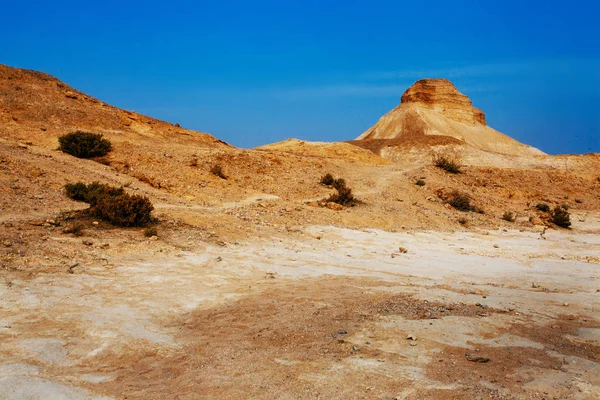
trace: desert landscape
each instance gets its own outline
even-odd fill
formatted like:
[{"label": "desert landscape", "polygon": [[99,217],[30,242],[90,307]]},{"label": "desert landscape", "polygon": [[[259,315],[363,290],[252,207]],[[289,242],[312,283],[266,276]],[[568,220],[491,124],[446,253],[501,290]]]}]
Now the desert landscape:
[{"label": "desert landscape", "polygon": [[[343,142],[315,142],[293,139],[249,149],[236,148],[214,136],[109,105],[45,73],[0,65],[0,399],[600,399],[600,154],[549,155],[488,127],[484,113],[448,79],[424,78],[406,88],[397,107],[381,117],[370,129]],[[120,226],[100,211],[101,200],[79,196],[68,188],[79,182],[89,186],[93,181],[116,189],[123,198],[147,199],[152,206],[152,219]],[[77,131],[95,134],[110,142],[110,150],[100,156],[78,158],[66,152],[60,138]]]}]

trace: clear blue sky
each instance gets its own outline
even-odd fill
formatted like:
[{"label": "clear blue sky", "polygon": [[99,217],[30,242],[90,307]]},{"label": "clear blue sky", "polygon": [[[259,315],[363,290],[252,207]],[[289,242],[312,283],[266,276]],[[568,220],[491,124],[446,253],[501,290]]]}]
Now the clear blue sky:
[{"label": "clear blue sky", "polygon": [[600,1],[410,1],[284,1],[111,1],[57,1],[4,2],[0,15],[0,63],[48,72],[78,89],[120,107],[133,110],[210,133],[236,146],[249,147],[293,137],[309,140],[338,141],[355,138],[399,102],[400,95],[412,82],[425,77],[448,77],[486,113],[489,125],[519,140],[551,153],[600,151]]}]

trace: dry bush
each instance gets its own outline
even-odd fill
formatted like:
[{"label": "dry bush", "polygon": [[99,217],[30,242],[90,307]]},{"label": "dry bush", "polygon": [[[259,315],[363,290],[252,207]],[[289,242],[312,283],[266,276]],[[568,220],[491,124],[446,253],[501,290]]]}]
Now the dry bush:
[{"label": "dry bush", "polygon": [[568,211],[568,210],[561,206],[557,206],[553,211],[551,217],[552,215],[552,222],[558,226],[565,228],[569,228],[571,226],[570,215]]},{"label": "dry bush", "polygon": [[509,222],[514,222],[515,220],[515,215],[511,212],[509,211],[507,211],[503,214],[502,219]]},{"label": "dry bush", "polygon": [[458,210],[463,211],[474,211],[477,209],[471,205],[471,198],[466,194],[455,189],[452,193],[448,202],[452,207]]},{"label": "dry bush", "polygon": [[89,158],[106,156],[105,155],[113,148],[109,140],[103,138],[103,134],[96,134],[80,131],[70,133],[66,134],[59,137],[59,150],[76,157],[88,159]]},{"label": "dry bush", "polygon": [[145,226],[154,221],[151,215],[153,207],[149,199],[146,197],[138,195],[130,195],[125,192],[123,188],[117,188],[95,182],[88,185],[78,181],[78,183],[65,185],[65,192],[67,196],[74,200],[82,201],[91,205],[88,211],[90,215],[96,217],[114,225],[127,227],[134,226]]},{"label": "dry bush", "polygon": [[536,209],[543,212],[550,212],[550,207],[548,204],[544,203],[539,203],[536,205]]},{"label": "dry bush", "polygon": [[333,180],[332,186],[337,189],[346,187],[346,181],[342,178],[337,178]]},{"label": "dry bush", "polygon": [[220,164],[216,164],[211,167],[210,172],[214,175],[218,177],[223,179],[227,179],[227,177],[224,173]]},{"label": "dry bush", "polygon": [[331,173],[327,173],[321,178],[320,183],[326,186],[331,186],[334,182],[334,178]]},{"label": "dry bush", "polygon": [[433,165],[446,171],[451,173],[456,174],[462,173],[461,168],[462,161],[460,157],[456,155],[446,154],[435,154],[432,159]]}]

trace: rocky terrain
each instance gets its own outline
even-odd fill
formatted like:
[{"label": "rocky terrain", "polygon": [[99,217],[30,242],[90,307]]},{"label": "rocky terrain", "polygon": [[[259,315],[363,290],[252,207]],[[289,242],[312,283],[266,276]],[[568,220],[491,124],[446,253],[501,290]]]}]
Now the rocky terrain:
[{"label": "rocky terrain", "polygon": [[[0,327],[0,399],[322,398],[427,399],[600,399],[600,304],[598,300],[600,255],[600,154],[549,156],[486,127],[484,115],[447,80],[419,80],[402,95],[402,103],[356,140],[344,143],[309,142],[293,139],[252,149],[237,149],[210,135],[111,106],[42,73],[0,66]],[[80,181],[106,183],[149,198],[158,221],[155,233],[146,237],[143,228],[119,228],[78,212],[88,205],[66,198],[63,185]],[[79,159],[58,150],[58,136],[78,129],[103,134],[114,146],[105,158]],[[324,173],[343,178],[360,202],[352,208],[322,201],[335,191],[319,183]],[[550,213],[538,210],[538,203],[567,207],[572,218],[570,230],[553,225]],[[461,174],[451,174],[431,164],[433,153],[461,156]],[[463,212],[450,205],[447,199],[456,191],[467,195],[477,211]],[[221,167],[224,177],[210,173],[215,164]]]}]

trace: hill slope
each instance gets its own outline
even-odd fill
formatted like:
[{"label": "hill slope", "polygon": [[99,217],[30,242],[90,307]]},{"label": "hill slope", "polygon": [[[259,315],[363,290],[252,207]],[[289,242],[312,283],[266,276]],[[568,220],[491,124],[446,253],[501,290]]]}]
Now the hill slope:
[{"label": "hill slope", "polygon": [[228,145],[208,134],[185,129],[173,124],[133,112],[119,109],[78,91],[50,75],[40,72],[15,68],[0,64],[0,133],[2,137],[29,141],[45,145],[57,144],[57,137],[73,130],[85,130],[103,134],[115,143],[133,141],[141,145],[146,143],[154,145],[158,142],[173,143],[206,147],[228,147]]}]

